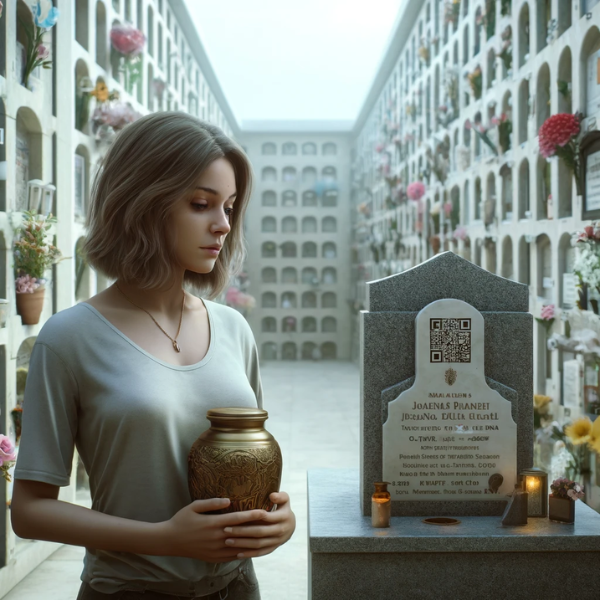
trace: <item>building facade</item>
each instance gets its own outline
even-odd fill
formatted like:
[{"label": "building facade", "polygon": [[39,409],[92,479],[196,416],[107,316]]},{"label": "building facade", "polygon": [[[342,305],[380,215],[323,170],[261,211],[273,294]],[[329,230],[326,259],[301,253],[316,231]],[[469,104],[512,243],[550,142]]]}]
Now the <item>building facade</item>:
[{"label": "building facade", "polygon": [[255,178],[252,207],[246,218],[248,253],[247,269],[251,292],[257,303],[248,318],[254,332],[262,360],[349,359],[351,354],[350,307],[350,260],[349,256],[350,234],[349,158],[350,142],[349,131],[340,133],[338,124],[320,123],[317,127],[301,123],[244,123],[242,141],[254,168]]},{"label": "building facade", "polygon": [[[571,235],[582,228],[582,202],[572,175],[561,159],[546,160],[539,152],[538,129],[553,114],[581,112],[583,133],[596,129],[600,120],[600,2],[561,0],[449,0],[445,2],[410,0],[404,4],[384,59],[354,129],[352,182],[353,226],[353,296],[358,304],[366,305],[366,282],[407,269],[443,250],[451,250],[490,271],[529,285],[531,312],[538,318],[543,305],[553,304],[558,308],[553,331],[562,330],[561,311],[574,307],[576,295]],[[574,356],[546,350],[547,327],[535,322],[534,390],[564,403],[562,364]],[[407,198],[415,193],[414,183],[424,183],[425,194],[418,201]]]},{"label": "building facade", "polygon": [[[15,424],[11,414],[22,402],[24,377],[36,336],[49,316],[106,288],[107,280],[87,267],[78,254],[84,233],[84,220],[92,178],[114,132],[94,121],[96,101],[90,92],[111,94],[111,117],[116,128],[119,115],[143,114],[160,109],[183,110],[212,122],[234,137],[239,136],[239,127],[224,96],[182,0],[78,0],[56,3],[61,12],[57,23],[45,36],[51,52],[52,69],[35,69],[26,88],[22,81],[27,34],[22,23],[33,25],[31,9],[23,0],[5,0],[0,26],[0,297],[8,299],[8,315],[5,326],[0,328],[0,372],[3,431],[15,438]],[[55,266],[47,284],[43,312],[38,325],[23,325],[16,312],[13,261],[14,228],[22,222],[22,214],[28,207],[32,179],[45,189],[51,184],[56,187],[52,212],[59,219],[51,231],[55,244],[67,258]],[[0,546],[0,597],[59,547],[55,544],[20,539],[11,531],[9,507],[12,490],[11,484],[5,486],[6,502],[2,503]],[[147,36],[135,76],[111,49],[110,29],[116,24],[131,24]],[[75,452],[71,485],[60,490],[61,499],[86,505],[90,504],[86,474]]]}]

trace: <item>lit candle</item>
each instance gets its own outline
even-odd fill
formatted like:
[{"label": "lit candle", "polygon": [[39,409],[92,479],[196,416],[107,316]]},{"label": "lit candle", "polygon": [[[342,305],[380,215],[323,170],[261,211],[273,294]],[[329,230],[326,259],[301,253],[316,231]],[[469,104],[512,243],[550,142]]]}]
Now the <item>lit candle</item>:
[{"label": "lit candle", "polygon": [[526,470],[521,473],[524,483],[524,488],[528,495],[528,517],[546,517],[548,504],[547,473],[540,469],[534,467]]},{"label": "lit candle", "polygon": [[390,494],[387,490],[387,486],[390,482],[378,482],[374,484],[376,490],[372,497],[372,506],[371,510],[372,526],[376,528],[390,527],[391,509],[391,498]]}]

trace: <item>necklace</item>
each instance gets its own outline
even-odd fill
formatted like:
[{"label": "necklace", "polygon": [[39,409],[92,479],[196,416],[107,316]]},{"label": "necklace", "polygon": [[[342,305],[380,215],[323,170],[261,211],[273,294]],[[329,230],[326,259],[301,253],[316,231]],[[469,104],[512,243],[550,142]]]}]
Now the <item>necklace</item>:
[{"label": "necklace", "polygon": [[172,338],[160,325],[152,315],[149,311],[138,305],[128,298],[115,281],[115,286],[119,291],[125,298],[130,303],[137,308],[147,313],[159,329],[171,340],[174,350],[179,353],[181,349],[177,341],[180,332],[183,314],[185,303],[185,293],[182,289],[183,295],[180,318],[178,329],[175,338]]}]

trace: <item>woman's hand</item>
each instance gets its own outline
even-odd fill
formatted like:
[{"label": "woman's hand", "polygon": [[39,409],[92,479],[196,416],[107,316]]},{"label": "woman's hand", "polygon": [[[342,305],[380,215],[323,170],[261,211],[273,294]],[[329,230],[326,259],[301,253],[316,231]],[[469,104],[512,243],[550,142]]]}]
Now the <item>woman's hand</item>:
[{"label": "woman's hand", "polygon": [[223,529],[226,536],[225,543],[228,548],[236,550],[236,558],[250,558],[267,555],[289,540],[294,532],[296,524],[295,515],[291,509],[289,495],[283,491],[270,494],[271,501],[278,506],[274,512],[264,512],[264,516],[256,523],[227,526]]},{"label": "woman's hand", "polygon": [[[165,555],[187,557],[205,561],[211,563],[220,563],[236,560],[240,552],[239,548],[225,543],[230,536],[225,530],[247,531],[255,528],[246,524],[264,520],[274,514],[261,510],[256,510],[235,512],[218,515],[206,515],[202,513],[223,509],[228,506],[230,500],[219,498],[205,500],[197,500],[181,509],[170,519],[157,525],[160,537],[164,545]],[[287,494],[277,494],[277,500],[287,501]],[[293,531],[293,526],[287,538],[280,543],[287,540]],[[287,512],[293,515],[288,507]]]}]

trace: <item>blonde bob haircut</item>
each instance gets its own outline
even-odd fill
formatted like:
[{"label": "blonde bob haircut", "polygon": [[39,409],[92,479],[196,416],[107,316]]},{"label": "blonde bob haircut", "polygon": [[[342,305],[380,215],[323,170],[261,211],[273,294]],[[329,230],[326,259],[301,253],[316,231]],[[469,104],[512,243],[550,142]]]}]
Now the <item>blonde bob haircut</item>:
[{"label": "blonde bob haircut", "polygon": [[251,191],[252,173],[250,164],[243,150],[217,127],[182,112],[158,112],[141,118],[123,129],[110,147],[94,180],[87,220],[88,233],[83,250],[89,264],[110,278],[126,281],[145,289],[159,289],[171,280],[175,260],[170,216],[176,204],[183,198],[192,197],[200,175],[215,159],[224,158],[232,165],[235,175],[237,197],[230,221],[231,227],[212,272],[203,274],[185,271],[184,282],[211,298],[217,296],[241,267],[244,260],[243,219]]}]

